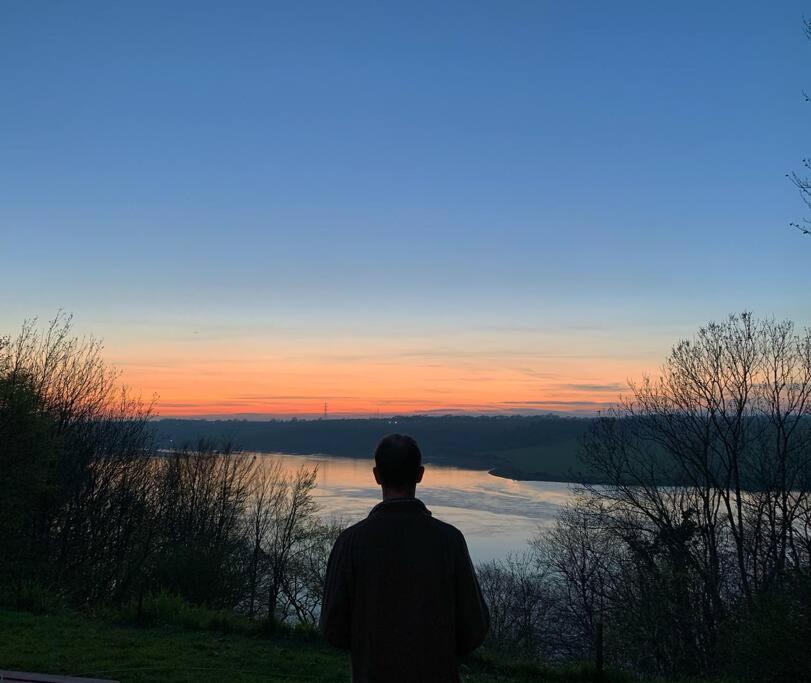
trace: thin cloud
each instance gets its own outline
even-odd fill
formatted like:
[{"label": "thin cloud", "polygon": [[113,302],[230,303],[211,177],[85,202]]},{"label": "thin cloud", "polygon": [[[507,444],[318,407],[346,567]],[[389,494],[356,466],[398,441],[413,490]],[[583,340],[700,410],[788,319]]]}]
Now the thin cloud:
[{"label": "thin cloud", "polygon": [[588,392],[605,392],[624,391],[629,387],[624,383],[615,383],[600,384],[598,383],[570,383],[557,385],[560,389],[565,389]]},{"label": "thin cloud", "polygon": [[289,395],[255,394],[251,395],[233,396],[232,400],[251,401],[264,401],[287,400],[354,400],[359,398],[355,396],[335,395],[322,395],[318,394],[310,395]]},{"label": "thin cloud", "polygon": [[534,401],[503,401],[498,405],[521,406],[571,406],[590,407],[605,406],[610,404],[610,402],[600,401],[570,401],[540,400]]}]

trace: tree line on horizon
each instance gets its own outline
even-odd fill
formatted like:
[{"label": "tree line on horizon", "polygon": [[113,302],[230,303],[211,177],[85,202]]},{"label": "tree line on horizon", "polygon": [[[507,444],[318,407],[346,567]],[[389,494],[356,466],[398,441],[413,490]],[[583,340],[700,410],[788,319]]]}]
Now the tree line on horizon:
[{"label": "tree line on horizon", "polygon": [[[527,416],[479,416],[411,415],[384,419],[349,418],[305,420],[212,420],[167,418],[154,421],[157,445],[164,449],[203,438],[219,440],[224,434],[246,450],[298,454],[318,453],[342,457],[370,458],[379,440],[392,431],[405,431],[419,442],[426,462],[480,469],[491,469],[521,478],[575,481],[583,476],[576,456],[580,441],[589,428],[590,418],[549,415]],[[555,457],[546,460],[543,470],[528,468],[527,461],[538,445],[554,452]]]},{"label": "tree line on horizon", "polygon": [[[633,384],[630,396],[611,413],[590,422],[580,453],[585,465],[600,475],[600,485],[583,482],[552,528],[540,531],[524,551],[477,567],[493,619],[487,646],[492,652],[542,661],[580,661],[603,657],[608,664],[644,676],[726,675],[748,680],[803,680],[811,666],[807,644],[811,629],[811,333],[792,324],[742,315],[702,327],[694,338],[676,343],[658,376]],[[316,623],[327,556],[342,522],[324,519],[313,496],[316,472],[306,467],[289,476],[273,458],[261,458],[209,441],[159,452],[152,428],[153,407],[130,397],[103,359],[98,341],[73,338],[69,319],[59,317],[43,331],[29,322],[17,337],[0,339],[0,548],[0,602],[25,605],[32,595],[46,594],[77,608],[111,606],[140,614],[163,596],[269,624],[300,624],[310,628]]]}]

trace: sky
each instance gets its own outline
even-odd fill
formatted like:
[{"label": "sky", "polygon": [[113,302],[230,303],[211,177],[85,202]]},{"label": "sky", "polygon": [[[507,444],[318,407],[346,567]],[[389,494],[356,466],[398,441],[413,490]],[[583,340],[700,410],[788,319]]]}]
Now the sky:
[{"label": "sky", "polygon": [[0,4],[0,333],[14,334],[26,318],[51,319],[60,309],[74,314],[76,332],[104,338],[106,359],[122,371],[124,382],[147,398],[156,393],[161,416],[319,415],[363,415],[446,412],[594,413],[626,391],[628,381],[656,371],[672,345],[705,323],[741,311],[811,323],[808,288],[811,241],[787,226],[807,214],[787,176],[807,156],[811,51],[801,23],[811,6],[801,2],[288,2],[123,2],[8,0]]}]

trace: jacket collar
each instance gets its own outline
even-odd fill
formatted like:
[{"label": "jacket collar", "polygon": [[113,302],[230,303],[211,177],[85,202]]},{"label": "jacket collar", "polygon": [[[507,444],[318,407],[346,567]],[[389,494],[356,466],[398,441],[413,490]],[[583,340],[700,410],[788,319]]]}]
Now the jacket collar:
[{"label": "jacket collar", "polygon": [[424,514],[431,517],[431,513],[422,501],[416,498],[394,498],[379,503],[370,511],[369,516],[392,512],[396,512],[408,514]]}]

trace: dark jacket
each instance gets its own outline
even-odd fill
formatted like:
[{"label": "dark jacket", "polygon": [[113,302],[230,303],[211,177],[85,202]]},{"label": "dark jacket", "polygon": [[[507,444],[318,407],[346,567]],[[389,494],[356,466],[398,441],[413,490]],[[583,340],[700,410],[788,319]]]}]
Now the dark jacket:
[{"label": "dark jacket", "polygon": [[321,630],[332,645],[351,650],[352,681],[365,683],[447,683],[459,681],[458,656],[469,653],[481,644],[488,629],[489,617],[462,533],[452,526],[434,518],[421,501],[410,498],[385,501],[377,505],[364,520],[346,529],[337,539],[329,559],[320,623]]}]

